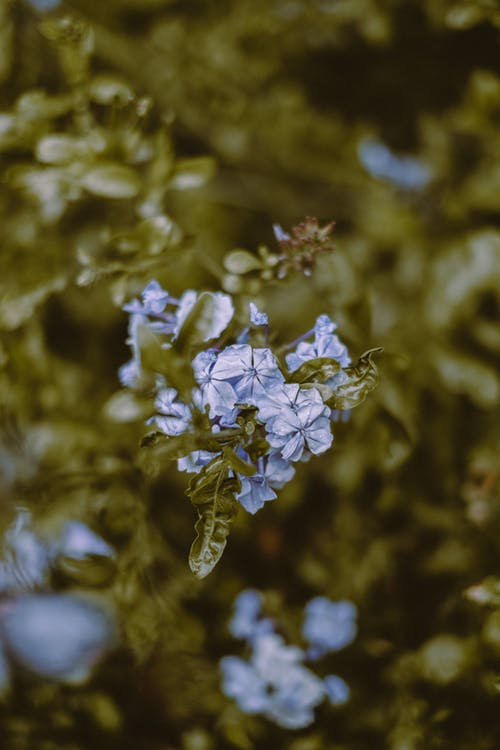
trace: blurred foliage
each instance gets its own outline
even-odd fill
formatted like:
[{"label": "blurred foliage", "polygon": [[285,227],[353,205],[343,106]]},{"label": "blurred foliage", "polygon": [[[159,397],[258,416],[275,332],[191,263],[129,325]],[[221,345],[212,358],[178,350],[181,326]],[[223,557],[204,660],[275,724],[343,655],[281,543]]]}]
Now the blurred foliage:
[{"label": "blurred foliage", "polygon": [[[223,2],[160,0],[70,0],[48,14],[21,0],[0,0],[0,235],[0,531],[8,530],[21,509],[30,511],[36,532],[50,536],[66,518],[84,521],[117,551],[112,567],[96,560],[53,565],[42,582],[24,581],[26,589],[95,592],[117,611],[122,641],[86,685],[63,687],[16,668],[0,708],[1,745],[8,750],[279,748],[294,750],[438,750],[495,750],[499,746],[500,632],[500,483],[500,232],[499,227],[500,79],[498,72],[498,3],[485,0],[227,0]],[[321,312],[331,314],[355,359],[367,347],[384,346],[378,390],[337,431],[334,453],[303,466],[298,477],[254,518],[240,512],[222,562],[206,582],[197,582],[185,564],[193,523],[175,467],[166,461],[154,475],[144,469],[144,412],[136,402],[122,403],[116,371],[126,359],[126,316],[118,309],[154,275],[174,295],[188,287],[239,290],[264,305],[276,327],[294,337]],[[353,689],[350,703],[335,712],[322,708],[314,727],[293,735],[239,712],[219,691],[218,659],[235,648],[225,628],[235,594],[248,585],[267,591],[270,608],[291,613],[316,594],[353,600],[359,608],[360,638],[335,664]],[[308,215],[336,221],[334,253],[320,258],[310,277],[291,275],[281,282],[265,272],[276,249],[270,225],[292,226]],[[430,181],[415,190],[369,174],[359,159],[360,142],[377,138],[397,154],[410,154],[429,169]],[[8,607],[10,594],[3,593],[0,608]]]}]

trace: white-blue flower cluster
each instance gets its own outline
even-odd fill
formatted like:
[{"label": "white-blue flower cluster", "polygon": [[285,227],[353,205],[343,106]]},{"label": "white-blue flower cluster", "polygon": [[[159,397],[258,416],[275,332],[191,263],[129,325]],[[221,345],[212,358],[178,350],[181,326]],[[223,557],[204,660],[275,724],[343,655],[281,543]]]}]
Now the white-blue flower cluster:
[{"label": "white-blue flower cluster", "polygon": [[0,596],[3,600],[0,609],[0,695],[9,689],[12,673],[18,665],[42,677],[71,684],[83,682],[89,678],[96,664],[115,642],[117,636],[114,612],[99,598],[91,594],[51,593],[47,591],[50,574],[60,558],[82,561],[98,557],[113,558],[115,551],[82,521],[70,520],[57,530],[43,536],[34,530],[30,513],[25,509],[20,509],[14,522],[8,529],[3,540],[3,553],[0,562]]},{"label": "white-blue flower cluster", "polygon": [[[344,382],[344,368],[351,364],[347,349],[334,332],[336,327],[327,315],[320,315],[313,329],[291,345],[285,358],[288,369],[282,368],[270,346],[254,346],[252,342],[267,340],[269,318],[251,301],[247,326],[224,347],[219,344],[220,336],[226,342],[235,311],[232,299],[227,293],[203,293],[210,297],[209,314],[203,312],[202,329],[207,348],[198,352],[191,362],[192,372],[196,387],[192,390],[190,403],[181,402],[177,390],[158,375],[155,404],[156,414],[150,420],[164,435],[176,437],[192,430],[193,409],[207,413],[212,433],[241,426],[240,414],[251,407],[254,422],[252,432],[244,435],[236,447],[236,452],[255,472],[236,473],[241,486],[235,497],[247,511],[253,514],[276,497],[276,491],[293,477],[295,470],[293,464],[324,452],[332,445],[333,438],[331,426],[338,416],[323,400],[322,392],[311,383],[306,385],[293,382],[296,371],[305,363],[321,358],[334,360],[339,369],[325,384],[332,390]],[[172,297],[154,279],[143,290],[141,300],[135,299],[123,308],[130,313],[129,342],[134,357],[119,370],[122,385],[134,388],[140,381],[142,372],[139,332],[142,325],[160,335],[165,349],[175,346],[185,323],[201,296],[188,289],[178,300]],[[178,460],[178,470],[197,473],[218,454],[205,450],[196,450]]]},{"label": "white-blue flower cluster", "polygon": [[421,190],[430,182],[432,175],[428,167],[419,160],[411,156],[397,156],[383,143],[373,138],[366,138],[359,143],[358,150],[358,156],[361,163],[370,174],[377,179],[384,180],[406,190]]},{"label": "white-blue flower cluster", "polygon": [[50,571],[57,563],[58,558],[71,558],[75,560],[84,560],[95,556],[113,558],[116,552],[82,521],[74,520],[67,521],[58,532],[45,537],[34,531],[30,511],[20,508],[15,520],[4,534],[2,556],[0,560],[0,595],[9,595],[46,587]]},{"label": "white-blue flower cluster", "polygon": [[[260,592],[249,589],[241,592],[235,601],[234,613],[229,625],[232,635],[246,641],[250,651],[249,661],[233,656],[226,656],[221,659],[222,689],[225,695],[235,700],[241,710],[246,713],[262,715],[282,727],[288,729],[299,729],[310,725],[314,720],[314,710],[326,697],[333,706],[343,705],[349,700],[350,690],[344,680],[336,674],[320,678],[303,663],[309,658],[309,651],[285,643],[283,638],[275,632],[273,620],[261,616],[263,596]],[[346,647],[354,639],[356,608],[351,602],[334,602],[319,596],[307,604],[303,633],[311,648],[321,645],[324,653]],[[353,620],[347,625],[347,618],[341,616],[336,619],[330,615],[339,607],[343,610],[347,604]],[[314,603],[320,601],[330,605],[332,610],[321,609]],[[327,648],[328,643],[334,647]]]}]

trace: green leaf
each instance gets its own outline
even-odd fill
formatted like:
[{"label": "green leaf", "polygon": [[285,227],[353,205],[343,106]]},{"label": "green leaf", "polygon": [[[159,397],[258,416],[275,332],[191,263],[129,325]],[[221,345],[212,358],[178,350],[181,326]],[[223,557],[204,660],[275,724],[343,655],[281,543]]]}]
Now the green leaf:
[{"label": "green leaf", "polygon": [[485,606],[500,607],[500,578],[496,576],[489,576],[478,583],[468,588],[465,593],[468,599],[480,605]]},{"label": "green leaf", "polygon": [[340,371],[341,367],[340,363],[334,359],[326,357],[310,360],[304,363],[296,370],[292,373],[290,377],[292,381],[300,383],[324,383]]},{"label": "green leaf", "polygon": [[71,136],[63,133],[59,134],[54,133],[43,137],[38,142],[36,148],[36,158],[41,162],[47,164],[69,164],[78,154],[78,140]]},{"label": "green leaf", "polygon": [[118,233],[111,238],[110,243],[121,255],[128,255],[140,252],[147,255],[159,255],[169,248],[177,246],[183,238],[182,230],[170,217],[161,214],[142,221],[130,231]]},{"label": "green leaf", "polygon": [[384,350],[380,347],[369,350],[362,355],[355,365],[342,369],[348,379],[336,388],[331,399],[328,404],[331,408],[344,410],[353,408],[364,401],[368,393],[376,387],[379,379],[377,367],[371,358],[374,353],[382,352]]},{"label": "green leaf", "polygon": [[123,389],[112,395],[104,404],[103,411],[106,418],[115,423],[128,423],[143,420],[151,414],[151,404],[150,399],[142,398],[136,394]]},{"label": "green leaf", "polygon": [[224,457],[233,471],[244,475],[245,476],[253,476],[257,471],[256,467],[240,458],[232,448],[226,447],[223,451]]},{"label": "green leaf", "polygon": [[163,348],[161,337],[146,326],[140,326],[138,333],[138,338],[142,365],[145,370],[165,376],[167,382],[177,389],[181,397],[189,401],[191,397],[191,390],[195,385],[192,370],[187,360],[183,357],[173,347]]},{"label": "green leaf", "polygon": [[226,255],[223,262],[225,269],[231,273],[239,275],[245,274],[249,272],[263,268],[263,263],[260,258],[246,250],[242,249],[235,249]]},{"label": "green leaf", "polygon": [[226,545],[233,518],[237,510],[237,504],[234,497],[240,486],[239,480],[228,476],[228,464],[223,457],[217,456],[191,481],[188,491],[191,501],[196,507],[198,515],[198,520],[195,525],[196,537],[192,544],[189,555],[189,566],[193,573],[200,579],[205,577],[210,573],[221,558]]},{"label": "green leaf", "polygon": [[134,97],[133,91],[127,83],[122,79],[116,76],[108,74],[97,74],[91,81],[89,87],[89,92],[91,99],[102,105],[109,105],[116,103],[124,105],[132,101]]},{"label": "green leaf", "polygon": [[112,163],[108,163],[90,169],[81,179],[81,184],[86,190],[94,195],[102,197],[120,199],[132,198],[136,196],[140,189],[140,180],[136,173],[131,169],[123,165]]},{"label": "green leaf", "polygon": [[228,295],[219,293],[203,292],[198,298],[195,304],[181,327],[175,346],[178,351],[186,352],[221,335],[233,316],[234,308]]},{"label": "green leaf", "polygon": [[113,579],[116,572],[116,565],[114,560],[104,556],[98,555],[89,555],[84,559],[67,556],[63,556],[57,559],[57,570],[64,575],[64,577],[80,586],[91,587],[101,587],[109,585]]},{"label": "green leaf", "polygon": [[174,189],[183,190],[197,188],[202,186],[212,178],[215,172],[215,162],[213,158],[209,157],[195,157],[177,161],[169,187]]}]

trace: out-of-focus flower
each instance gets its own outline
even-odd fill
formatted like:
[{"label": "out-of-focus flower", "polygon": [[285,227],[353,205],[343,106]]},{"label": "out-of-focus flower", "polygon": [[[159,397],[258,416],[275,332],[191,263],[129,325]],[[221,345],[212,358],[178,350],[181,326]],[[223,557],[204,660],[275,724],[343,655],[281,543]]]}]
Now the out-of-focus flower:
[{"label": "out-of-focus flower", "polygon": [[307,605],[305,609],[305,618],[302,630],[304,638],[309,642],[310,646],[308,657],[315,659],[319,658],[325,654],[343,649],[355,639],[357,632],[356,620],[357,610],[354,604],[349,601],[334,602],[325,597],[315,597]]},{"label": "out-of-focus flower", "polygon": [[309,670],[301,664],[304,655],[302,651],[296,647],[286,645],[281,637],[274,633],[264,633],[253,641],[253,652],[250,663],[234,657],[225,657],[220,661],[223,679],[222,687],[225,694],[235,699],[241,709],[247,713],[261,713],[281,727],[292,729],[302,728],[312,723],[314,716],[313,710],[324,698],[324,683]]},{"label": "out-of-focus flower", "polygon": [[60,0],[28,0],[29,4],[36,9],[42,11],[42,12],[51,10],[56,8],[60,4]]},{"label": "out-of-focus flower", "polygon": [[234,609],[233,616],[229,623],[229,629],[232,635],[237,638],[248,639],[254,631],[262,605],[262,594],[256,590],[250,589],[246,589],[237,596],[234,602]]},{"label": "out-of-focus flower", "polygon": [[343,705],[348,702],[350,695],[350,689],[346,682],[340,677],[336,675],[329,675],[324,678],[323,682],[326,694],[331,704],[335,706]]},{"label": "out-of-focus flower", "polygon": [[77,559],[84,559],[89,556],[94,555],[105,557],[112,557],[114,553],[113,549],[100,537],[96,534],[85,524],[79,521],[70,521],[64,526],[60,540],[54,545],[58,554]]},{"label": "out-of-focus flower", "polygon": [[155,401],[155,407],[161,415],[152,417],[149,421],[154,422],[159,429],[167,435],[172,436],[177,436],[183,434],[188,428],[191,422],[191,410],[189,406],[181,402],[176,400],[178,390],[168,387],[158,391]]},{"label": "out-of-focus flower", "polygon": [[324,689],[323,682],[309,670],[301,665],[294,668],[290,668],[271,697],[265,714],[281,727],[289,729],[299,729],[310,725],[314,720],[314,708],[321,703],[324,697]]},{"label": "out-of-focus flower", "polygon": [[348,701],[350,693],[348,685],[339,677],[333,674],[322,680],[303,664],[306,655],[302,649],[285,644],[283,638],[274,632],[274,622],[261,616],[263,596],[259,591],[248,589],[241,592],[235,600],[234,613],[229,625],[231,633],[236,637],[246,640],[251,649],[249,662],[233,656],[223,657],[220,662],[223,692],[236,701],[240,709],[246,713],[263,715],[279,726],[288,729],[299,729],[310,725],[314,720],[314,709],[326,696],[332,705],[339,706]]},{"label": "out-of-focus flower", "polygon": [[234,699],[244,713],[253,714],[265,712],[269,700],[265,681],[255,670],[252,665],[237,657],[231,656],[226,656],[221,659],[220,664],[222,675],[222,689],[226,696]]},{"label": "out-of-focus flower", "polygon": [[142,292],[142,303],[136,299],[129,303],[123,306],[124,310],[130,313],[137,314],[141,314],[146,316],[151,315],[159,315],[163,313],[170,299],[168,292],[164,290],[157,280],[151,280],[146,286]]},{"label": "out-of-focus flower", "polygon": [[111,613],[103,608],[97,601],[71,594],[49,594],[41,593],[22,596],[4,603],[0,609],[0,631],[9,653],[14,660],[40,676],[68,683],[79,683],[85,681],[98,661],[113,643],[116,636],[115,624]]},{"label": "out-of-focus flower", "polygon": [[49,571],[51,559],[51,555],[48,545],[31,529],[31,513],[21,508],[14,523],[7,531],[4,538],[4,553],[3,558],[0,562],[0,592],[18,591],[31,589],[44,583]]},{"label": "out-of-focus flower", "polygon": [[432,177],[429,168],[417,159],[410,156],[397,156],[384,144],[372,138],[368,138],[361,141],[358,147],[358,154],[360,162],[373,177],[391,182],[401,188],[418,190],[426,186]]},{"label": "out-of-focus flower", "polygon": [[287,241],[291,239],[291,238],[290,234],[289,234],[282,229],[281,225],[277,224],[273,224],[273,232],[278,242]]}]

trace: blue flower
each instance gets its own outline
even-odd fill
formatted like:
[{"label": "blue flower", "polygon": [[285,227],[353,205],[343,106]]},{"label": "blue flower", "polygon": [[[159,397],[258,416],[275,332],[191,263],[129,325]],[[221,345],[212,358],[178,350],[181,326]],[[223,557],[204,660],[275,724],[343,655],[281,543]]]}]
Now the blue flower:
[{"label": "blue flower", "polygon": [[27,510],[21,509],[12,525],[7,531],[4,538],[5,558],[0,561],[0,592],[11,592],[24,590],[43,585],[46,581],[50,568],[52,556],[48,546],[33,530],[31,526],[31,515]]},{"label": "blue flower", "polygon": [[350,689],[346,682],[340,677],[336,675],[329,675],[324,678],[323,682],[326,695],[332,705],[337,706],[345,704],[350,699]]},{"label": "blue flower", "polygon": [[350,359],[347,348],[333,332],[336,328],[336,324],[332,322],[327,315],[320,315],[317,319],[314,329],[314,343],[310,343],[303,341],[299,343],[295,351],[287,354],[285,358],[289,371],[293,372],[306,362],[318,358],[329,358],[337,360],[342,367],[347,367],[350,363]]},{"label": "blue flower", "polygon": [[305,609],[305,619],[302,630],[304,638],[311,644],[311,649],[307,652],[310,658],[317,659],[327,653],[341,650],[348,645],[355,639],[357,632],[356,620],[357,610],[354,604],[349,601],[334,602],[325,597],[315,597],[307,605]]},{"label": "blue flower", "polygon": [[142,303],[135,299],[123,306],[124,310],[132,314],[140,314],[146,316],[150,315],[157,316],[164,312],[170,300],[170,295],[161,286],[156,280],[152,280],[146,286],[141,293]]},{"label": "blue flower", "polygon": [[308,669],[302,666],[297,666],[288,670],[286,676],[276,687],[275,691],[271,692],[265,715],[279,726],[288,729],[299,729],[310,725],[314,720],[314,708],[324,699],[325,689],[322,681]]},{"label": "blue flower", "polygon": [[192,416],[190,407],[180,401],[176,401],[177,394],[177,390],[173,388],[162,388],[158,393],[155,402],[155,407],[159,411],[161,416],[154,416],[149,422],[153,421],[161,431],[170,436],[177,436],[182,434],[188,429]]},{"label": "blue flower", "polygon": [[215,378],[213,372],[214,366],[217,360],[217,353],[212,349],[200,352],[193,360],[192,365],[194,376],[200,386],[202,395],[202,407],[209,406],[209,415],[212,419],[218,416],[226,416],[232,414],[237,397],[233,386],[228,382]]},{"label": "blue flower", "polygon": [[268,703],[267,686],[264,680],[255,670],[253,666],[243,660],[233,656],[225,656],[220,661],[222,676],[222,688],[225,695],[235,700],[242,711],[249,714],[254,714],[264,712]]},{"label": "blue flower", "polygon": [[279,383],[271,386],[258,400],[258,416],[261,421],[266,422],[272,417],[278,416],[282,411],[284,406],[290,408],[296,412],[300,406],[313,401],[324,406],[323,401],[318,390],[314,388],[302,388],[297,384]]},{"label": "blue flower", "polygon": [[[291,729],[299,729],[312,723],[314,716],[313,710],[324,698],[324,683],[302,664],[304,654],[300,648],[286,645],[281,637],[274,633],[264,633],[252,641],[253,651],[249,665],[239,659],[239,664],[232,663],[232,683],[223,685],[224,692],[229,695],[228,686],[242,711],[249,712],[247,708],[249,701],[254,713],[261,713],[281,727]],[[243,670],[242,665],[246,665],[247,669]]]},{"label": "blue flower", "polygon": [[[273,623],[270,619],[259,618],[261,612],[262,596],[258,591],[246,589],[236,598],[234,613],[230,623],[231,632],[237,637],[245,639],[252,651],[248,662],[232,656],[221,659],[222,687],[224,693],[235,700],[242,711],[251,714],[261,714],[281,727],[294,730],[309,726],[314,720],[314,709],[327,697],[332,705],[341,705],[349,699],[350,691],[346,683],[337,675],[328,675],[323,681],[303,664],[306,655],[302,649],[285,644],[283,638],[274,632]],[[320,597],[309,603],[312,611],[317,605],[313,602],[329,601]],[[340,605],[348,604],[352,607],[349,602],[341,602]]]},{"label": "blue flower", "polygon": [[250,477],[239,475],[241,483],[241,490],[235,496],[242,506],[252,515],[262,508],[265,502],[275,499],[278,496],[270,486],[266,476],[257,472]]},{"label": "blue flower", "polygon": [[249,305],[250,309],[250,318],[252,325],[257,326],[268,326],[268,315],[259,311],[256,305],[251,301]]},{"label": "blue flower", "polygon": [[247,344],[235,344],[227,347],[220,353],[213,367],[211,374],[214,379],[231,383],[236,392],[238,398],[241,402],[254,403],[268,390],[271,385],[284,381],[284,377],[278,367],[277,361],[269,348],[253,348]]},{"label": "blue flower", "polygon": [[372,138],[368,138],[361,141],[358,147],[358,156],[360,161],[365,168],[373,177],[391,182],[401,188],[419,190],[426,186],[432,177],[429,168],[417,159],[410,156],[397,156],[384,144]]},{"label": "blue flower", "polygon": [[89,677],[92,669],[104,651],[112,645],[116,637],[115,624],[112,614],[91,598],[69,594],[51,594],[42,593],[21,596],[10,602],[8,607],[0,614],[2,634],[9,652],[15,660],[40,676],[69,683],[80,683]]},{"label": "blue flower", "polygon": [[29,4],[36,9],[42,11],[42,12],[51,10],[55,8],[60,4],[60,0],[28,0]]},{"label": "blue flower", "polygon": [[180,471],[184,471],[188,473],[197,473],[216,456],[219,454],[218,453],[202,450],[192,452],[186,456],[182,457],[177,460],[177,469]]},{"label": "blue flower", "polygon": [[279,415],[270,418],[266,425],[267,439],[272,448],[280,449],[281,457],[288,461],[296,461],[300,460],[306,448],[313,454],[319,454],[325,451],[331,446],[333,439],[331,431],[329,418],[330,410],[324,403],[312,399],[302,404],[295,410],[289,407],[284,406]]},{"label": "blue flower", "polygon": [[127,387],[134,388],[138,383],[142,374],[141,358],[139,342],[139,331],[140,327],[148,324],[148,318],[144,315],[140,313],[134,313],[130,315],[128,329],[128,337],[125,342],[132,348],[132,359],[120,367],[119,372],[119,377],[122,384]]},{"label": "blue flower", "polygon": [[132,359],[120,367],[118,371],[118,376],[122,385],[129,388],[134,388],[140,380],[142,373],[141,364],[134,359]]},{"label": "blue flower", "polygon": [[82,560],[91,555],[96,555],[106,557],[112,557],[114,554],[113,550],[102,538],[97,535],[85,524],[79,521],[69,521],[64,527],[60,541],[56,545],[57,553],[64,556]]},{"label": "blue flower", "polygon": [[290,240],[291,238],[289,234],[285,232],[279,224],[274,224],[273,227],[273,231],[275,236],[279,243],[280,242]]},{"label": "blue flower", "polygon": [[266,460],[265,474],[270,486],[274,489],[280,489],[293,478],[295,471],[294,467],[289,462],[282,458],[278,451],[272,451],[268,456]]},{"label": "blue flower", "polygon": [[234,611],[233,616],[229,623],[229,629],[232,635],[238,638],[246,639],[250,636],[254,629],[262,606],[262,594],[256,590],[250,589],[244,589],[236,598],[234,602]]}]

